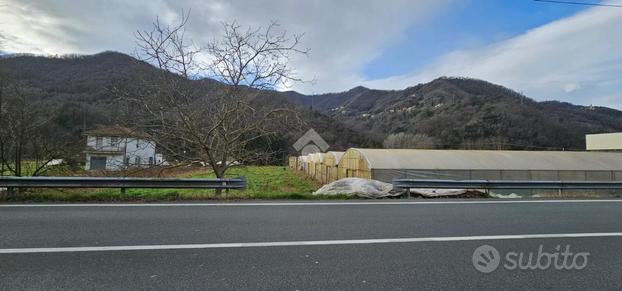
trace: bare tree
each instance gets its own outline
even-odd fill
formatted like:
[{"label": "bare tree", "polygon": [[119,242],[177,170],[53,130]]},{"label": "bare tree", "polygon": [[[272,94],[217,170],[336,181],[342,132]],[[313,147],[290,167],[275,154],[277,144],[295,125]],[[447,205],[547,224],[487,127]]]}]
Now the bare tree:
[{"label": "bare tree", "polygon": [[[36,176],[44,173],[48,170],[47,164],[52,160],[62,157],[65,147],[63,137],[57,136],[52,128],[50,108],[41,105],[31,96],[35,93],[28,88],[14,82],[10,82],[8,78],[0,76],[0,175],[8,174],[17,176],[28,175]],[[24,169],[24,165],[28,165],[28,170]]]},{"label": "bare tree", "polygon": [[6,85],[6,78],[3,72],[0,70],[0,176],[4,176],[6,165],[5,160],[8,136],[8,129],[5,123],[6,117],[8,113],[6,109],[6,104],[4,93]]},{"label": "bare tree", "polygon": [[129,101],[127,108],[131,111],[131,119],[136,120],[134,126],[151,134],[168,159],[183,163],[200,162],[211,166],[216,176],[222,179],[229,168],[240,163],[252,163],[266,158],[271,153],[268,147],[259,145],[270,141],[280,127],[296,119],[291,108],[272,98],[277,87],[300,81],[289,64],[292,54],[307,54],[307,50],[299,49],[301,35],[289,35],[280,29],[276,22],[264,28],[243,28],[236,23],[223,23],[223,36],[199,48],[193,42],[186,39],[187,13],[183,13],[180,23],[175,26],[164,25],[158,20],[154,21],[152,31],[137,31],[138,57],[162,69],[158,76],[140,76],[135,89],[130,92],[121,92],[123,100]]}]

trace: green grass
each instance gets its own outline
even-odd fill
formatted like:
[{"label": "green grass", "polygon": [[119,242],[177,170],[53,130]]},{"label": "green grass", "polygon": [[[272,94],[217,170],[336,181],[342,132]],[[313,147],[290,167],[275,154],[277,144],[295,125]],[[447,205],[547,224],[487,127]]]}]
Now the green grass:
[{"label": "green grass", "polygon": [[[263,199],[346,199],[350,197],[344,195],[326,196],[316,196],[311,193],[321,186],[316,181],[298,174],[285,167],[273,166],[250,166],[230,169],[226,177],[233,177],[244,176],[247,180],[247,188],[243,190],[237,190],[223,191],[221,196],[217,197],[214,190],[184,189],[127,189],[126,194],[122,195],[119,189],[70,189],[66,190],[52,189],[45,189],[24,191],[9,200],[30,201],[159,201],[219,199],[226,200]],[[184,177],[199,178],[208,178],[215,177],[214,173],[205,171],[205,173],[195,173]]]},{"label": "green grass", "polygon": [[[69,168],[65,163],[61,165],[48,166],[44,167],[43,174],[49,176],[66,175],[72,171]],[[25,161],[21,163],[21,176],[31,176],[37,169],[40,165],[33,161]],[[5,176],[13,175],[14,173],[10,172],[6,167],[1,174]],[[14,164],[11,164],[11,167],[14,168]]]},{"label": "green grass", "polygon": [[[273,196],[290,195],[296,194],[305,195],[317,190],[319,186],[315,181],[309,178],[297,175],[293,172],[285,167],[271,166],[265,166],[263,167],[243,167],[230,169],[227,174],[227,177],[246,177],[247,181],[247,188],[242,192],[252,198],[268,198]],[[211,178],[216,176],[211,173],[197,174],[190,176],[193,178]]]},{"label": "green grass", "polygon": [[[22,176],[31,176],[35,171],[37,167],[36,168],[36,163],[31,161],[25,161],[21,163],[21,168]],[[4,176],[12,175],[15,173],[10,172],[9,169],[5,168],[3,172],[1,174]],[[10,164],[10,168],[15,168],[15,164]]]}]

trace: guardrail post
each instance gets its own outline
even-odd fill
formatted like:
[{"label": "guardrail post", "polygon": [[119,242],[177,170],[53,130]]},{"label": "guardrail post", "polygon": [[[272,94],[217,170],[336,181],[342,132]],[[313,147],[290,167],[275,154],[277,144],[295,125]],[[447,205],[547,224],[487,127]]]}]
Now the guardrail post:
[{"label": "guardrail post", "polygon": [[240,179],[241,184],[242,182],[243,188],[241,189],[247,189],[248,187],[248,182],[245,176],[241,176],[237,178]]}]

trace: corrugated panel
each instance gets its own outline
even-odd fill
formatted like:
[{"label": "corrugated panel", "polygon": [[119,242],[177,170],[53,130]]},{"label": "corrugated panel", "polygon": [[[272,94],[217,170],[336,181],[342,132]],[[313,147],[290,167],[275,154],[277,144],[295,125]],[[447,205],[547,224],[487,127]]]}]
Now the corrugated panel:
[{"label": "corrugated panel", "polygon": [[559,180],[564,181],[585,181],[586,179],[586,171],[559,171]]},{"label": "corrugated panel", "polygon": [[449,170],[445,171],[441,170],[410,170],[388,169],[375,169],[371,171],[373,174],[372,179],[373,179],[389,183],[391,183],[394,178],[421,179],[431,179],[454,180],[470,180],[470,171],[458,170]]},{"label": "corrugated panel", "polygon": [[475,170],[471,171],[471,179],[474,180],[501,180],[502,178],[502,171],[500,170]]},{"label": "corrugated panel", "polygon": [[592,134],[586,135],[586,150],[622,150],[622,133],[605,133],[603,134]]},{"label": "corrugated panel", "polygon": [[535,171],[530,171],[531,173],[531,180],[540,181],[552,181],[559,180],[559,171],[543,170],[537,170]]},{"label": "corrugated panel", "polygon": [[531,176],[530,171],[520,170],[505,170],[501,171],[501,179],[504,180],[531,180]]},{"label": "corrugated panel", "polygon": [[622,171],[622,153],[614,152],[580,152],[558,151],[502,151],[480,150],[423,150],[401,149],[351,149],[358,151],[368,162],[372,169],[422,169],[457,170],[576,170],[609,171],[613,170]]},{"label": "corrugated panel", "polygon": [[587,179],[585,180],[590,181],[610,181],[614,180],[613,173],[610,171],[587,171],[586,173]]}]

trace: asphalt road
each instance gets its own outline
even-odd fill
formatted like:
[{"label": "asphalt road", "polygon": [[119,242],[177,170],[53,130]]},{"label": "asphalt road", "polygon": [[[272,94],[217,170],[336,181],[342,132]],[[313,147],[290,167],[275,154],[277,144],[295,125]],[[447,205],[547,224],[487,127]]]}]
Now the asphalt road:
[{"label": "asphalt road", "polygon": [[[386,203],[382,202],[256,203],[221,204],[217,203],[158,205],[0,205],[0,290],[57,290],[224,289],[303,290],[354,289],[622,289],[622,200],[559,202],[536,201],[499,203],[485,201],[427,200],[434,203]],[[488,244],[498,251],[499,265],[488,273],[478,272],[473,263],[474,250]],[[524,266],[532,253],[534,269],[513,268],[506,256],[511,253],[523,256]],[[561,254],[566,247],[570,248],[569,260],[561,264]],[[540,246],[545,254],[540,265],[535,264]],[[557,264],[573,268],[559,270],[548,253],[557,257]],[[573,257],[577,264],[570,265]]]}]

